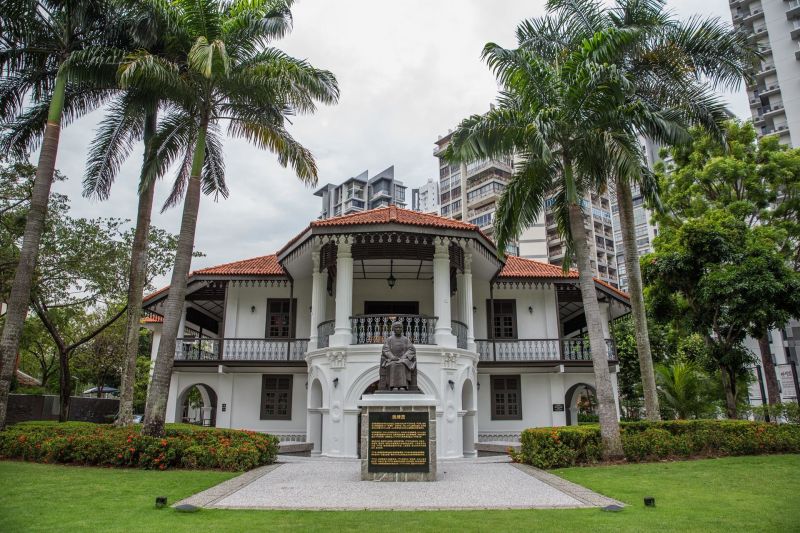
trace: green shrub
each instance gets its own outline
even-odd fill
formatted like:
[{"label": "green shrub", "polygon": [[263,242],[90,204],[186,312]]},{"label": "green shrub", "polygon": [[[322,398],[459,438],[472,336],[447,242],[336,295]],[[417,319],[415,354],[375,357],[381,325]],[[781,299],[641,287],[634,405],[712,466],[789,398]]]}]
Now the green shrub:
[{"label": "green shrub", "polygon": [[143,468],[150,469],[185,468],[219,469],[237,471],[246,470],[274,462],[278,447],[278,439],[270,435],[248,431],[194,427],[181,424],[167,425],[165,438],[141,436],[138,429],[123,428],[79,422],[56,423],[52,422],[28,422],[12,426],[0,433],[0,458],[18,459],[47,463],[70,463],[88,465]]},{"label": "green shrub", "polygon": [[[739,420],[687,420],[654,422],[644,421],[621,423],[621,433],[624,455],[628,461],[634,462],[696,457],[716,457],[734,455],[748,455],[770,453],[800,453],[800,426],[795,424],[771,424]],[[554,468],[595,463],[602,459],[602,444],[599,427],[589,425],[526,429],[521,436],[521,450],[514,459],[541,468]]]}]

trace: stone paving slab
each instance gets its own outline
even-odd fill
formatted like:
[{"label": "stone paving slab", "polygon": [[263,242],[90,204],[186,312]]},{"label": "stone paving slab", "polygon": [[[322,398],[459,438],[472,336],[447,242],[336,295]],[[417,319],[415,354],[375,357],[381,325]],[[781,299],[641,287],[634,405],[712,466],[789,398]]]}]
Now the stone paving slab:
[{"label": "stone paving slab", "polygon": [[380,483],[360,480],[360,461],[348,459],[306,458],[284,456],[279,458],[280,464],[252,471],[194,496],[180,503],[195,501],[206,507],[234,509],[374,510],[507,509],[530,508],[579,508],[600,505],[591,496],[573,487],[558,488],[552,481],[545,481],[528,471],[510,464],[507,457],[449,460],[439,462],[436,482]]}]

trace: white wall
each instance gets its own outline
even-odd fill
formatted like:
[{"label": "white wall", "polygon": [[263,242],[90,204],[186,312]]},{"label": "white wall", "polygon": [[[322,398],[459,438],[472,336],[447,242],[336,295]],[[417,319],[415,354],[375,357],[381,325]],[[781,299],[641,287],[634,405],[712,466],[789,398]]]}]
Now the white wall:
[{"label": "white wall", "polygon": [[[516,299],[516,307],[518,334],[519,339],[531,339],[558,338],[558,313],[554,286],[520,289],[498,289],[494,291],[494,299]],[[488,283],[474,284],[473,291],[474,297],[473,304],[477,309],[474,316],[475,337],[481,339],[488,339],[487,322],[487,306],[486,302],[490,296]],[[533,307],[533,312],[529,312],[529,307]]]},{"label": "white wall", "polygon": [[[564,404],[566,391],[575,384],[584,383],[594,386],[594,373],[535,373],[525,368],[504,368],[493,369],[479,368],[478,380],[480,387],[478,393],[478,428],[480,434],[495,432],[500,433],[518,433],[527,428],[536,427],[545,427],[566,425],[566,412],[553,412],[553,404]],[[492,420],[491,399],[491,375],[519,375],[521,386],[522,420]],[[612,374],[612,382],[616,384],[616,374]]]},{"label": "white wall", "polygon": [[[229,286],[226,315],[225,338],[264,338],[266,332],[267,310],[267,298],[289,298],[290,292],[290,287],[255,287]],[[297,301],[296,320],[296,338],[308,338],[310,330],[311,280],[302,280],[295,283],[294,292],[294,297]],[[254,305],[255,312],[251,311]]]}]

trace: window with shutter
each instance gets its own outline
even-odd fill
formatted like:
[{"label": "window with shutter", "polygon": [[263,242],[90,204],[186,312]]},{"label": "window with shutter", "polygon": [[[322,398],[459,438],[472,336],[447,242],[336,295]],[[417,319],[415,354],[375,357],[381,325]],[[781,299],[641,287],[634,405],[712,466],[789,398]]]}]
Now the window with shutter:
[{"label": "window with shutter", "polygon": [[261,420],[268,420],[273,419],[280,420],[291,420],[293,375],[262,375],[262,381]]},{"label": "window with shutter", "polygon": [[514,376],[491,376],[492,420],[522,420],[521,403],[520,376],[516,375]]}]

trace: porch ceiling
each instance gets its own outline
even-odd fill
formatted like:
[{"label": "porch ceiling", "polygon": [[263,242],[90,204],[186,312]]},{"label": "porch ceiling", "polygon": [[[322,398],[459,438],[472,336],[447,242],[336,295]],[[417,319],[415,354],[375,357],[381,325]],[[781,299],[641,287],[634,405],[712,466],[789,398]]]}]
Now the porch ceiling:
[{"label": "porch ceiling", "polygon": [[395,278],[400,279],[433,280],[433,267],[431,261],[402,259],[362,259],[354,261],[353,275],[354,279],[387,279],[391,273]]}]

